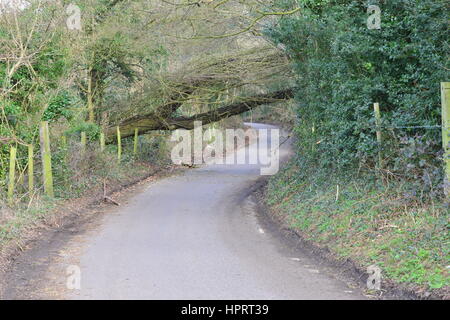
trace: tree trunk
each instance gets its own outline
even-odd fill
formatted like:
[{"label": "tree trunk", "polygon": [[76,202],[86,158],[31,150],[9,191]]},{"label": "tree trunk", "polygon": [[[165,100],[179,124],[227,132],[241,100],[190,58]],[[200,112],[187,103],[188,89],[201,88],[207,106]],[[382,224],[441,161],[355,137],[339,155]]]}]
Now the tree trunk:
[{"label": "tree trunk", "polygon": [[[165,115],[161,112],[154,112],[144,115],[140,115],[123,121],[119,124],[121,132],[122,138],[132,137],[135,133],[135,129],[139,129],[139,134],[144,134],[152,131],[159,130],[194,129],[194,121],[202,121],[203,125],[219,121],[223,119],[243,113],[265,104],[270,104],[291,99],[294,95],[294,90],[291,88],[271,93],[258,95],[247,98],[243,101],[224,106],[212,111],[202,113],[187,117],[172,117],[173,113],[180,107],[180,103],[172,103],[157,109],[162,110],[166,110]],[[116,126],[107,127],[105,134],[109,143],[114,142],[116,137]]]}]

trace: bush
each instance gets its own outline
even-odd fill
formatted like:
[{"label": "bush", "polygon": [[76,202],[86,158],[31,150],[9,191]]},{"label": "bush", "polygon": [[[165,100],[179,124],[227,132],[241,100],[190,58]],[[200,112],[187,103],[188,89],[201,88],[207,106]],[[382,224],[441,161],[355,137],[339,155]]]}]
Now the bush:
[{"label": "bush", "polygon": [[[298,154],[303,160],[325,169],[336,170],[355,167],[375,168],[378,153],[372,103],[380,102],[384,128],[440,125],[440,82],[448,80],[448,19],[446,2],[441,0],[402,0],[380,1],[382,13],[382,30],[371,30],[367,28],[367,1],[341,0],[315,1],[313,7],[310,0],[286,1],[288,5],[303,5],[300,15],[284,17],[279,24],[268,30],[268,34],[276,43],[284,46],[293,61],[297,79],[297,120],[296,131],[299,136]],[[427,165],[415,166],[416,171],[422,168],[441,168],[440,164],[436,165],[435,156],[424,158],[422,153],[411,152],[405,159],[406,148],[391,151],[395,158],[386,159],[387,169],[415,178],[416,173],[410,176],[411,170],[399,164],[407,159],[409,164],[426,161]],[[403,136],[406,140],[421,136],[420,141],[428,146],[427,153],[436,155],[442,147],[437,143],[431,143],[427,145],[427,141],[440,141],[440,130],[420,128],[396,129],[396,136]],[[441,170],[428,170],[432,181],[443,174]],[[393,134],[385,134],[386,145],[393,146]]]},{"label": "bush", "polygon": [[70,96],[69,92],[64,92],[53,98],[48,107],[44,113],[43,118],[44,121],[55,121],[62,117],[68,120],[71,120],[73,116],[71,108],[73,107],[74,101],[74,97]]},{"label": "bush", "polygon": [[81,136],[81,132],[85,132],[87,137],[89,141],[93,141],[98,140],[100,136],[101,130],[100,126],[96,124],[88,122],[82,122],[77,124],[66,132],[65,134],[73,137],[80,138]]}]

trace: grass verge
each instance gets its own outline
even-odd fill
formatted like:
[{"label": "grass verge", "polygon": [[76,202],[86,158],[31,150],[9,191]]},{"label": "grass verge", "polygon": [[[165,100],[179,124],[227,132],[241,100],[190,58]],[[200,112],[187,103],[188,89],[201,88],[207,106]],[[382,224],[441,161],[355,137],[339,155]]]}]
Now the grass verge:
[{"label": "grass verge", "polygon": [[349,258],[361,266],[377,265],[382,269],[383,277],[405,285],[418,291],[430,293],[449,298],[449,251],[450,239],[448,230],[449,226],[449,207],[443,203],[419,203],[403,197],[401,186],[392,184],[388,186],[380,184],[373,178],[338,177],[334,178],[317,172],[303,172],[292,162],[276,176],[270,180],[267,191],[268,203],[277,214],[282,215],[289,227],[302,234],[305,239],[313,242],[322,247],[327,247],[341,259]]}]

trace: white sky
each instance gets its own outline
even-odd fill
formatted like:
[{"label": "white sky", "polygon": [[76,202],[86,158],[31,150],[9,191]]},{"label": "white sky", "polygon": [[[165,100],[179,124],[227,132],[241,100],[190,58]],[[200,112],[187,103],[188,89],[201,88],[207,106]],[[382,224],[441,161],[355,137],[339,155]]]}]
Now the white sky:
[{"label": "white sky", "polygon": [[0,14],[1,14],[3,10],[14,9],[22,10],[29,6],[31,4],[27,1],[23,0],[0,0]]}]

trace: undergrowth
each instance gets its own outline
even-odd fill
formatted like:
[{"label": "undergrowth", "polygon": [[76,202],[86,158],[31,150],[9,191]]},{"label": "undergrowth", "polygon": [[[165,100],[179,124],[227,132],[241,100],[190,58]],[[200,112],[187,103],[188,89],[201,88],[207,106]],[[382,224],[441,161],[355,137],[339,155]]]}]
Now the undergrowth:
[{"label": "undergrowth", "polygon": [[285,216],[291,227],[299,231],[308,239],[322,246],[327,246],[341,258],[350,258],[363,266],[378,265],[383,271],[383,275],[398,282],[423,286],[433,290],[449,286],[449,276],[448,272],[450,239],[449,232],[449,208],[447,203],[433,201],[425,202],[405,197],[403,193],[408,191],[407,184],[392,182],[388,184],[379,181],[376,177],[354,174],[339,177],[310,169],[300,168],[293,162],[269,182],[268,190],[268,203],[279,213]]},{"label": "undergrowth", "polygon": [[[98,141],[92,141],[83,152],[81,146],[78,142],[79,138],[71,139],[71,143],[66,146],[55,143],[52,158],[55,198],[50,198],[45,195],[42,184],[41,163],[36,163],[35,180],[36,187],[33,194],[29,194],[27,176],[17,183],[14,203],[7,205],[6,194],[0,194],[0,252],[5,245],[11,241],[19,242],[26,229],[30,228],[54,214],[55,209],[65,204],[64,200],[77,199],[87,195],[101,199],[103,192],[103,184],[106,183],[108,192],[119,186],[145,176],[168,164],[169,158],[166,135],[154,134],[139,138],[139,155],[133,156],[133,140],[129,139],[123,141],[123,156],[119,163],[117,155],[117,145],[108,145],[103,153],[99,150]],[[58,141],[55,137],[54,141]]]}]

